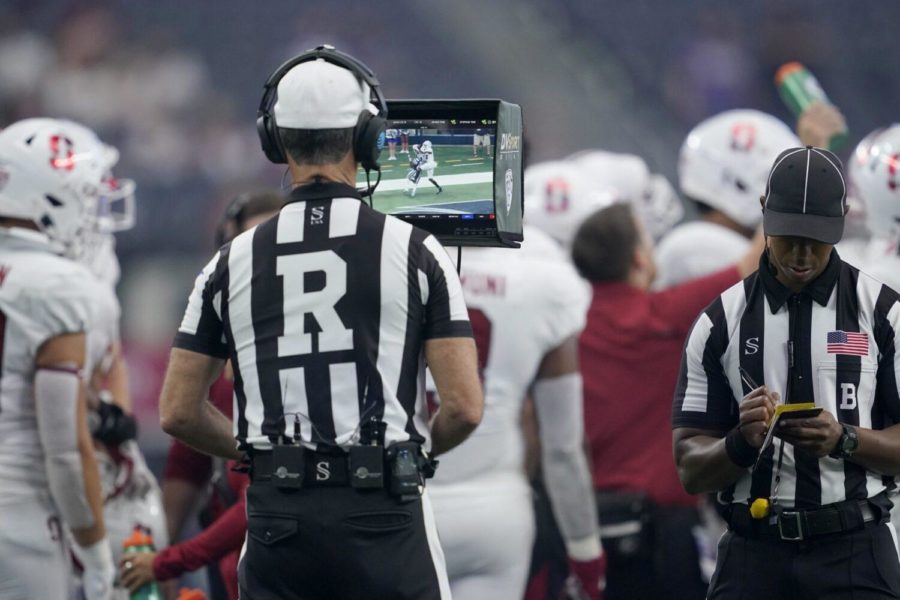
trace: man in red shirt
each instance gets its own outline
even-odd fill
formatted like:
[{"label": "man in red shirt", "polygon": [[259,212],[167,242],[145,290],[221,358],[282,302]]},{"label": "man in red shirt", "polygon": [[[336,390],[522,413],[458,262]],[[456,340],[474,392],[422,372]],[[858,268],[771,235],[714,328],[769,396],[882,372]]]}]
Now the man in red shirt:
[{"label": "man in red shirt", "polygon": [[675,597],[681,599],[704,598],[706,589],[700,574],[698,552],[693,530],[699,523],[698,498],[683,492],[672,457],[670,428],[671,408],[684,340],[698,312],[720,293],[755,270],[764,244],[759,232],[750,249],[737,264],[721,272],[658,292],[649,291],[655,275],[652,243],[628,204],[615,204],[592,215],[582,223],[573,243],[572,256],[579,273],[593,285],[593,298],[579,345],[584,385],[585,429],[593,461],[593,483],[597,492],[603,542],[608,558],[606,599],[610,600]]}]

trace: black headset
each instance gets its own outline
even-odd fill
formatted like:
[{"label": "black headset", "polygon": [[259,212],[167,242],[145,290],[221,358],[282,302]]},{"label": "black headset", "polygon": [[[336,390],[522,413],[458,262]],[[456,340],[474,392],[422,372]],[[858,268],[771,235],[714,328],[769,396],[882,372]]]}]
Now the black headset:
[{"label": "black headset", "polygon": [[270,161],[277,164],[286,164],[287,160],[278,129],[273,110],[277,97],[277,87],[283,76],[295,66],[301,63],[321,59],[346,69],[353,73],[359,82],[368,84],[370,91],[370,102],[378,108],[378,115],[373,115],[366,107],[361,111],[353,133],[353,150],[355,158],[367,172],[371,170],[381,171],[378,161],[380,150],[380,138],[385,129],[387,113],[387,105],[380,89],[380,85],[373,71],[364,64],[350,55],[336,51],[331,45],[322,45],[301,54],[287,61],[271,74],[265,84],[257,115],[257,129],[263,151]]}]

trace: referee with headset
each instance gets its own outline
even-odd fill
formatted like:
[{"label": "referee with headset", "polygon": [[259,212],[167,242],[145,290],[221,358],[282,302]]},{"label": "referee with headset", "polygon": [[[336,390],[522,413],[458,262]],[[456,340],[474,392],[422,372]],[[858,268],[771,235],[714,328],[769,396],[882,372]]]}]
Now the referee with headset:
[{"label": "referee with headset", "polygon": [[[355,185],[358,164],[368,172],[378,169],[378,139],[385,127],[386,105],[374,74],[362,63],[325,45],[290,59],[269,77],[260,106],[258,128],[265,155],[275,163],[287,163],[293,188],[284,208],[272,219],[240,235],[220,249],[197,278],[173,347],[161,399],[161,420],[164,431],[205,453],[248,461],[251,481],[247,494],[248,535],[238,570],[242,599],[449,598],[446,570],[423,480],[435,470],[434,456],[459,444],[479,423],[483,409],[475,347],[458,276],[444,249],[431,235],[364,205]],[[228,357],[234,365],[235,425],[205,401],[206,392]],[[442,405],[430,426],[424,395],[424,366],[429,364]]]},{"label": "referee with headset", "polygon": [[[900,598],[900,569],[894,529],[889,520],[900,462],[900,297],[892,288],[841,260],[833,246],[841,239],[846,211],[846,190],[839,159],[828,151],[809,146],[782,151],[770,172],[763,203],[763,226],[768,240],[757,271],[719,296],[699,315],[686,342],[673,413],[673,448],[681,481],[690,493],[717,492],[726,506],[729,530],[719,542],[717,563],[707,597],[712,599],[779,600]],[[778,403],[814,403],[821,412],[778,421],[771,437],[765,436]]]}]

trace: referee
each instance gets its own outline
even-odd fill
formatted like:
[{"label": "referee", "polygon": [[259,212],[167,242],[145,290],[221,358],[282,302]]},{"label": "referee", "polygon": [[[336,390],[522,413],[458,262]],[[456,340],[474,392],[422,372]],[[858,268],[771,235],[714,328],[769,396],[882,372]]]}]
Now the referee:
[{"label": "referee", "polygon": [[[377,139],[384,127],[385,104],[374,75],[356,59],[322,46],[290,60],[270,77],[260,109],[260,136],[268,158],[287,163],[293,190],[279,215],[225,244],[198,276],[173,348],[160,402],[163,430],[210,455],[249,459],[251,483],[247,493],[248,535],[238,572],[242,599],[384,598],[449,598],[446,570],[424,484],[435,464],[428,458],[460,443],[479,423],[483,408],[473,340],[458,276],[444,249],[429,234],[365,206],[355,186],[358,165],[377,170]],[[204,399],[227,358],[234,368],[235,426]],[[430,431],[424,393],[424,363],[431,369],[442,403]]]},{"label": "referee", "polygon": [[[679,474],[686,489],[693,493],[717,491],[728,507],[729,530],[719,543],[716,571],[710,583],[709,598],[777,599],[782,598],[900,598],[900,567],[890,515],[890,499],[900,467],[900,301],[897,292],[841,260],[833,246],[842,236],[847,198],[839,160],[830,152],[809,146],[782,151],[772,168],[763,200],[767,247],[757,272],[719,296],[697,319],[686,343],[673,414],[673,443]],[[817,416],[789,419],[775,429],[773,443],[764,445],[766,424],[778,403],[812,402],[823,409]]]}]

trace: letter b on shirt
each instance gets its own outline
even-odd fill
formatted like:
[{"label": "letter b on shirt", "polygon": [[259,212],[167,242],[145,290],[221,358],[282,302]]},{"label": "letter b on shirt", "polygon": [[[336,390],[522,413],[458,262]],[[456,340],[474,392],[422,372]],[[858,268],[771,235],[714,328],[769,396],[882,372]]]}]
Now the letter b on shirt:
[{"label": "letter b on shirt", "polygon": [[857,408],[857,401],[856,386],[852,383],[841,383],[841,397],[840,410],[853,410]]},{"label": "letter b on shirt", "polygon": [[[276,271],[283,281],[284,314],[284,334],[278,338],[278,355],[281,357],[313,353],[313,334],[303,330],[307,315],[312,315],[319,327],[318,352],[353,349],[353,330],[345,328],[335,308],[336,304],[347,293],[347,264],[341,257],[331,250],[299,254],[277,256]],[[311,279],[321,280],[324,276],[324,285],[307,288]]]}]

